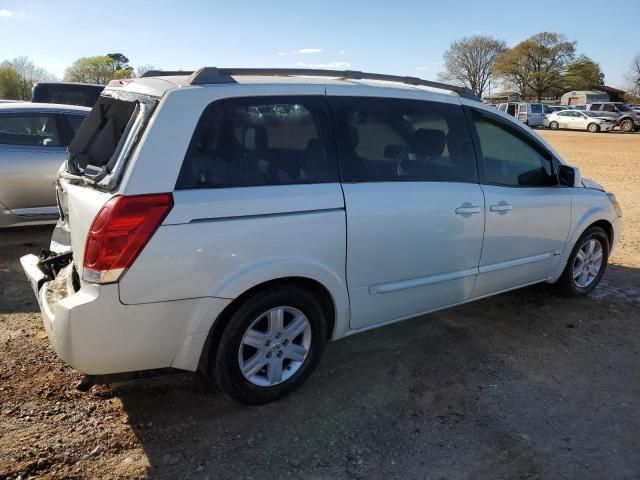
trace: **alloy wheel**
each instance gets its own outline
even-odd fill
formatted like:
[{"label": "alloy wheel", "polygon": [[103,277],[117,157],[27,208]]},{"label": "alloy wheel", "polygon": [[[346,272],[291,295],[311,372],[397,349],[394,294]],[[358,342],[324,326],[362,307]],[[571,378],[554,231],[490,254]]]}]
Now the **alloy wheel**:
[{"label": "alloy wheel", "polygon": [[245,379],[254,385],[262,387],[271,387],[286,381],[298,371],[308,356],[311,344],[311,325],[306,315],[298,309],[288,306],[279,306],[266,311],[252,322],[241,340],[238,355],[238,359],[240,370]]},{"label": "alloy wheel", "polygon": [[576,255],[573,263],[572,274],[575,285],[581,288],[587,288],[596,279],[602,267],[603,261],[603,247],[601,243],[598,239],[590,238],[581,246]]}]

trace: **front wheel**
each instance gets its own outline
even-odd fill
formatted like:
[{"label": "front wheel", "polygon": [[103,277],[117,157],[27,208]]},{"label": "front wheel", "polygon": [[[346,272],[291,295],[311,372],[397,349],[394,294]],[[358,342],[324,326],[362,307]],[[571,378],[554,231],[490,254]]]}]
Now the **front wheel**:
[{"label": "front wheel", "polygon": [[596,133],[599,132],[600,128],[596,123],[590,123],[587,127],[588,132],[592,133]]},{"label": "front wheel", "polygon": [[632,119],[627,118],[620,123],[620,127],[623,132],[632,132],[634,129],[634,123]]},{"label": "front wheel", "polygon": [[549,128],[553,130],[557,130],[559,126],[558,122],[554,121],[553,121],[549,123]]},{"label": "front wheel", "polygon": [[608,237],[605,231],[599,227],[591,227],[585,231],[576,244],[568,260],[562,275],[555,285],[558,291],[562,294],[569,297],[576,297],[588,294],[596,287],[604,274],[607,265],[610,246]]},{"label": "front wheel", "polygon": [[269,403],[285,396],[301,385],[312,372],[319,360],[327,340],[327,320],[321,304],[309,291],[295,286],[281,286],[266,290],[249,299],[234,312],[221,338],[217,351],[215,372],[218,383],[226,394],[239,402],[249,405]]}]

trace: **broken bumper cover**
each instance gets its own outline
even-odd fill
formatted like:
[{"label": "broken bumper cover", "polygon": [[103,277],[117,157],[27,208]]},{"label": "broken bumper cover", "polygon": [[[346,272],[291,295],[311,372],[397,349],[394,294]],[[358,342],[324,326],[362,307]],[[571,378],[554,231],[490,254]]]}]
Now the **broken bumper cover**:
[{"label": "broken bumper cover", "polygon": [[126,305],[120,302],[118,284],[96,285],[86,283],[75,293],[70,280],[71,266],[60,271],[54,280],[43,269],[39,258],[34,255],[27,255],[19,259],[40,306],[45,330],[56,353],[67,363],[81,372],[92,375],[103,375],[171,367],[193,371],[197,369],[200,357],[211,323],[229,303],[229,299],[202,298],[132,305]]}]

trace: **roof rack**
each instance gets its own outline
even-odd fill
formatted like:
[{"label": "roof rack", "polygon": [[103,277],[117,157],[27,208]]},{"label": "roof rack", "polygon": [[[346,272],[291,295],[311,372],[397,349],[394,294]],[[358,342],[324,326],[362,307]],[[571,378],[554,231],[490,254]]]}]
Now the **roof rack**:
[{"label": "roof rack", "polygon": [[480,101],[477,95],[470,89],[466,87],[427,80],[415,77],[390,75],[348,70],[337,70],[290,68],[227,68],[205,67],[195,71],[160,71],[154,70],[146,72],[142,77],[188,75],[185,85],[223,84],[236,83],[232,76],[236,75],[255,76],[308,76],[327,77],[354,80],[370,80],[394,82],[415,86],[423,86],[455,92],[461,97],[473,100]]}]

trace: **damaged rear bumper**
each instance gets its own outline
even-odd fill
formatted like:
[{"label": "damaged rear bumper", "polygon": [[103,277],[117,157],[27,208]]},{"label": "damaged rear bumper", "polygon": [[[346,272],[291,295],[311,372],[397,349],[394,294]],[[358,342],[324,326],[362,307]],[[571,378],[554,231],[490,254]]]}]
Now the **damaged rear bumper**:
[{"label": "damaged rear bumper", "polygon": [[92,375],[101,375],[167,368],[173,368],[192,371],[197,370],[201,352],[207,338],[210,324],[207,319],[216,318],[231,300],[210,297],[130,305],[121,304],[118,284],[96,285],[88,283],[77,284],[74,280],[73,262],[56,271],[48,271],[46,262],[34,255],[27,255],[19,259],[40,306],[45,330],[54,349],[65,362],[81,372]]}]

